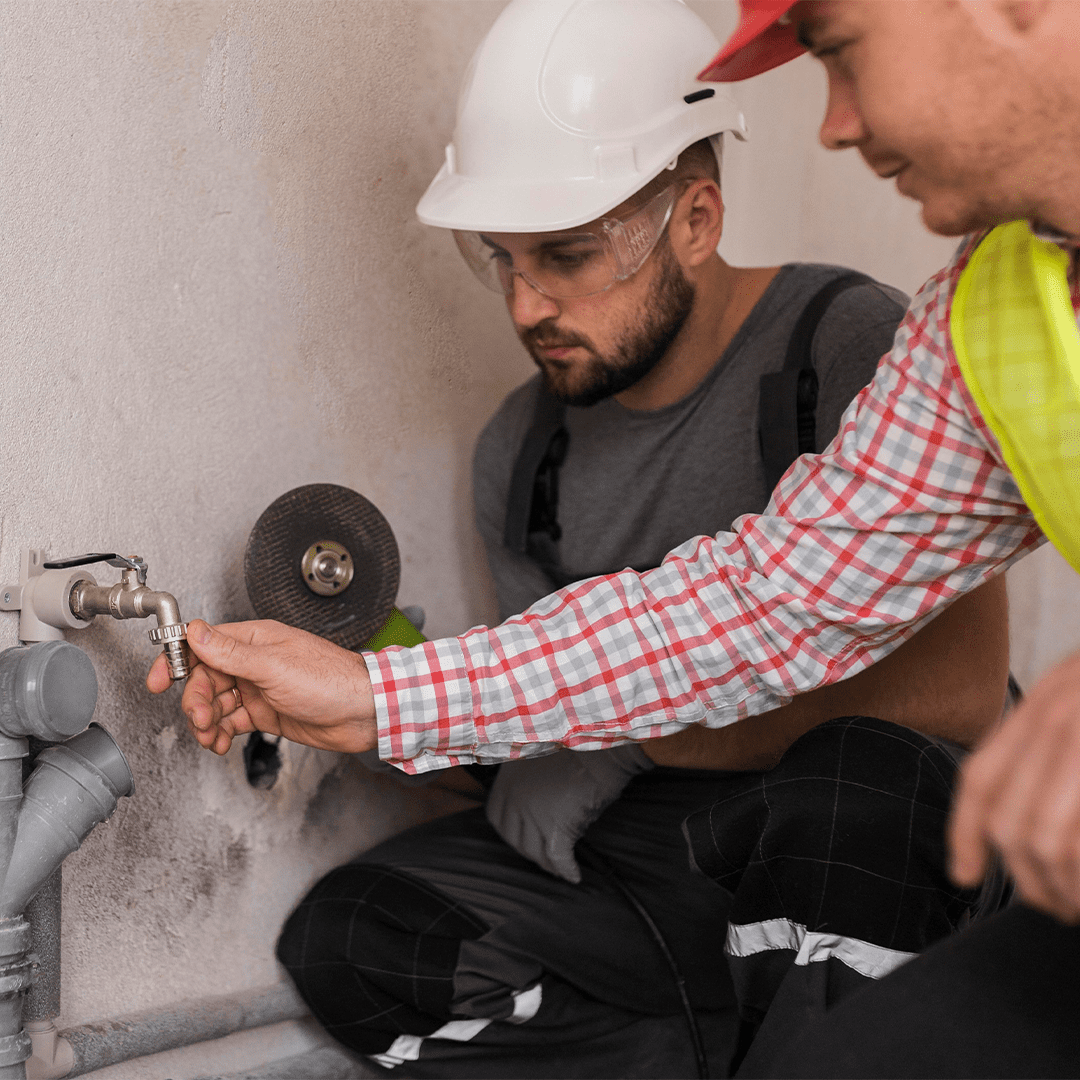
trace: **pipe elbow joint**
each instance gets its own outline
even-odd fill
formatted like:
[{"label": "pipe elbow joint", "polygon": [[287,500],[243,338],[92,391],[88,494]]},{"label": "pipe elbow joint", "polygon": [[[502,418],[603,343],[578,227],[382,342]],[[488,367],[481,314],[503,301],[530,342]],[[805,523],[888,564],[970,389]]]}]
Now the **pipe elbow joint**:
[{"label": "pipe elbow joint", "polygon": [[157,591],[147,591],[143,596],[141,606],[145,615],[155,615],[159,627],[170,625],[182,624],[178,604],[174,596],[170,593]]}]

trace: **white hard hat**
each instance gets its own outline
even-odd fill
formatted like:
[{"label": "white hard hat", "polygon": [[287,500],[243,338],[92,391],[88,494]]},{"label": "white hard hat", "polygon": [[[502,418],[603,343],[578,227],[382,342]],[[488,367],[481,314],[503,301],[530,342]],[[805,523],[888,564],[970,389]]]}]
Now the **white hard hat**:
[{"label": "white hard hat", "polygon": [[727,130],[745,136],[745,122],[727,86],[704,88],[694,78],[720,46],[707,25],[680,0],[511,0],[474,54],[463,83],[453,140],[446,148],[446,161],[416,208],[421,222],[444,228],[498,232],[539,232],[572,228],[598,218],[641,189],[692,143]]}]

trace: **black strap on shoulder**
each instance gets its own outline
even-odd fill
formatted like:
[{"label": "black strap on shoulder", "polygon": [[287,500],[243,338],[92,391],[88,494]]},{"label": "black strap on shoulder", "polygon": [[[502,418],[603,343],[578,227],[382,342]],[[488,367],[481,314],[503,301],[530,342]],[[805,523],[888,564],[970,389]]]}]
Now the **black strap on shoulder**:
[{"label": "black strap on shoulder", "polygon": [[768,486],[771,491],[798,455],[815,450],[818,383],[812,355],[813,340],[821,319],[837,296],[851,288],[872,281],[867,275],[852,271],[833,278],[812,296],[797,321],[789,341],[782,371],[761,376],[759,395],[759,441]]},{"label": "black strap on shoulder", "polygon": [[565,406],[552,395],[540,381],[533,419],[514,465],[510,483],[504,532],[504,543],[509,550],[525,555],[529,534],[545,531],[554,542],[562,535],[557,519],[558,495],[558,470],[565,458],[569,437],[564,424]]}]

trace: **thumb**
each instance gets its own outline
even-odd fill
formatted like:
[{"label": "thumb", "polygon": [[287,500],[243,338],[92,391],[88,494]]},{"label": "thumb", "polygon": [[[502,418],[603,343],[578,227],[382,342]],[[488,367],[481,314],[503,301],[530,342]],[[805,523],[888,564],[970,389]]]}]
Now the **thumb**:
[{"label": "thumb", "polygon": [[248,645],[208,624],[202,620],[194,620],[188,624],[187,637],[189,647],[199,660],[207,666],[223,673],[257,682],[257,675],[254,670],[260,666],[257,662],[257,650],[251,649]]}]

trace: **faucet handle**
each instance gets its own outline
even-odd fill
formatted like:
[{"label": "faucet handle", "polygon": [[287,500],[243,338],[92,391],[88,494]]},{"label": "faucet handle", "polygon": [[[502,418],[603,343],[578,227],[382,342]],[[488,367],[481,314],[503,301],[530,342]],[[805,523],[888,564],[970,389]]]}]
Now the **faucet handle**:
[{"label": "faucet handle", "polygon": [[43,569],[68,569],[105,561],[108,565],[124,569],[132,569],[137,571],[139,583],[145,586],[147,577],[148,567],[145,561],[139,556],[124,556],[113,553],[90,553],[60,560],[52,560],[43,564]]},{"label": "faucet handle", "polygon": [[146,585],[148,566],[144,559],[138,555],[128,556],[113,554],[107,559],[108,565],[125,569],[131,569],[137,571],[139,585]]}]

